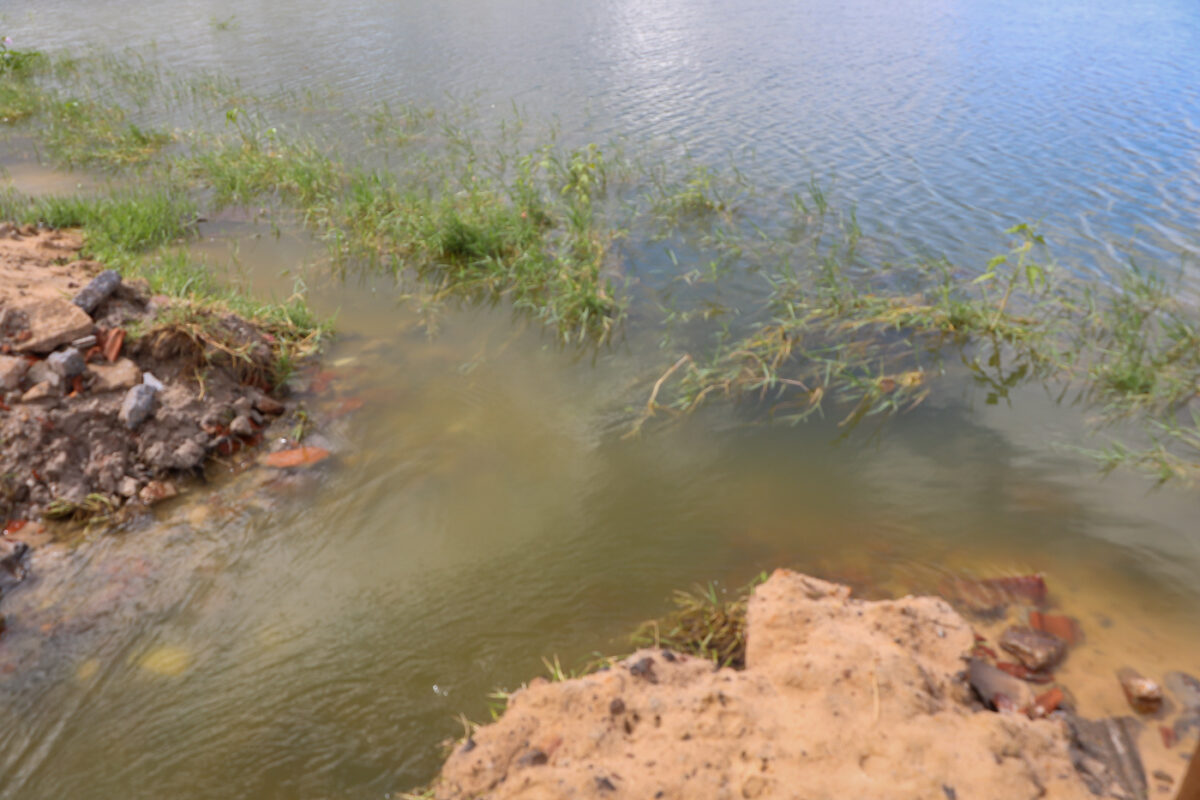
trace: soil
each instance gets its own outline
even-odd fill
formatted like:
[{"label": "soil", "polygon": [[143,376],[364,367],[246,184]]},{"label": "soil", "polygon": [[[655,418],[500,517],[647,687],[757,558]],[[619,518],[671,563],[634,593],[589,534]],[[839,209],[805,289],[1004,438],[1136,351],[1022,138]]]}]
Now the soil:
[{"label": "soil", "polygon": [[850,798],[1038,798],[1147,797],[1142,768],[1133,747],[1129,764],[1107,756],[1110,747],[1128,745],[1127,732],[1138,724],[1130,718],[1089,721],[1075,715],[1059,695],[1049,709],[1030,707],[999,712],[986,708],[967,676],[977,639],[969,623],[940,598],[915,597],[873,602],[851,599],[849,588],[781,569],[756,590],[749,603],[746,669],[717,669],[701,658],[643,649],[610,668],[585,677],[553,683],[538,678],[512,696],[504,716],[454,748],[433,788],[436,798]]},{"label": "soil", "polygon": [[79,518],[148,506],[177,494],[180,477],[202,474],[209,459],[258,442],[267,419],[284,411],[286,405],[268,396],[266,379],[273,356],[270,336],[234,314],[192,309],[184,302],[150,294],[144,282],[123,282],[88,313],[72,301],[104,269],[101,264],[77,258],[83,241],[77,233],[0,224],[0,520],[14,536],[26,521],[46,516]]}]

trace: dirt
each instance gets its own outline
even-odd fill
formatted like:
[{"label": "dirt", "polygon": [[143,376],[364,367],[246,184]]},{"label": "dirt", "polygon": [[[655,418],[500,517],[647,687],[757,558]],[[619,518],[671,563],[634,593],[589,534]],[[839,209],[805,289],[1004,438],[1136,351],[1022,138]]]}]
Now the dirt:
[{"label": "dirt", "polygon": [[263,425],[286,408],[265,391],[273,353],[269,336],[233,314],[195,308],[182,301],[151,295],[143,282],[123,282],[88,313],[72,301],[104,269],[102,264],[77,258],[83,241],[77,233],[0,224],[0,520],[14,536],[27,520],[105,515],[142,508],[178,494],[180,478],[201,476],[209,459],[258,443]]},{"label": "dirt", "polygon": [[1048,709],[987,710],[968,682],[965,668],[977,641],[970,624],[941,598],[915,597],[873,602],[851,599],[849,588],[780,569],[751,597],[748,613],[748,644],[745,670],[716,669],[706,660],[655,650],[641,650],[613,667],[585,677],[552,683],[539,678],[513,695],[503,716],[454,748],[433,788],[437,798],[848,798],[1092,798],[1085,777],[1102,796],[1145,796],[1145,788],[1102,783],[1121,776],[1095,775],[1104,747],[1135,724],[1132,719],[1088,721],[1073,714],[1059,691]]}]

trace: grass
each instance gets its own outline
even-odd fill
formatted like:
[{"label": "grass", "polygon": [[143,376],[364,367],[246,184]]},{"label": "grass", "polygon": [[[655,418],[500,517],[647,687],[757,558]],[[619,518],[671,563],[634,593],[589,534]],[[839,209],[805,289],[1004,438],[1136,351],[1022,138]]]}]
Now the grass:
[{"label": "grass", "polygon": [[[90,254],[147,278],[156,292],[195,293],[277,326],[291,342],[317,327],[301,303],[254,304],[172,256],[149,264],[143,254],[187,237],[198,200],[206,205],[261,204],[294,216],[329,245],[335,268],[386,271],[427,310],[452,302],[502,304],[540,321],[563,343],[589,346],[615,338],[637,290],[662,316],[641,315],[644,324],[661,324],[665,371],[652,380],[634,433],[651,420],[677,418],[719,397],[748,400],[770,420],[793,422],[831,414],[846,427],[914,408],[930,395],[942,374],[963,364],[995,403],[1023,383],[1041,381],[1097,410],[1099,432],[1115,421],[1137,421],[1144,433],[1089,452],[1105,466],[1128,463],[1172,478],[1200,476],[1200,435],[1190,411],[1200,371],[1200,320],[1153,271],[1131,267],[1119,287],[1084,286],[1055,268],[1038,233],[1028,226],[1012,227],[1013,247],[978,270],[964,271],[938,261],[890,260],[886,246],[863,235],[853,208],[841,212],[817,180],[793,195],[763,193],[735,167],[718,169],[691,161],[645,162],[627,158],[619,145],[563,148],[550,133],[531,132],[518,112],[484,132],[468,113],[386,105],[361,114],[361,140],[335,141],[302,133],[294,119],[325,102],[313,93],[256,98],[220,75],[176,80],[136,56],[66,57],[0,50],[0,115],[63,163],[130,169],[171,191],[142,192],[136,202],[50,199],[16,209],[52,224],[85,226]],[[667,254],[673,278],[660,288],[636,284],[654,242]],[[150,107],[191,114],[195,124],[170,134],[142,124]],[[280,352],[278,373],[288,372],[292,354]]]},{"label": "grass", "polygon": [[[186,196],[164,190],[145,190],[94,196],[30,197],[10,192],[0,194],[0,218],[61,228],[80,228],[84,236],[83,255],[120,271],[126,279],[143,279],[150,293],[174,297],[180,301],[158,317],[156,327],[143,335],[172,340],[195,355],[198,370],[219,358],[225,359],[250,382],[270,386],[281,384],[293,371],[296,360],[315,351],[330,329],[330,323],[317,320],[298,291],[284,301],[257,299],[215,276],[210,268],[193,260],[182,246],[195,234],[196,208]],[[224,321],[230,311],[250,321],[269,338],[268,352],[254,352],[242,333]]]},{"label": "grass", "polygon": [[749,598],[755,588],[769,577],[764,572],[750,583],[729,595],[722,593],[714,583],[688,591],[678,590],[674,596],[675,609],[663,619],[644,623],[630,638],[636,648],[648,647],[663,648],[704,658],[719,667],[746,668],[746,617]]}]

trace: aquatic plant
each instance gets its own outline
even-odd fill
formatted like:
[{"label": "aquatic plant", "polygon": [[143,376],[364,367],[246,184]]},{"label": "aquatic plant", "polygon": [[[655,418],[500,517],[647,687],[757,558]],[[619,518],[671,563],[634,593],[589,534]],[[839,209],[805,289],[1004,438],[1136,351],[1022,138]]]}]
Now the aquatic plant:
[{"label": "aquatic plant", "polygon": [[[1087,451],[1107,466],[1129,463],[1171,478],[1200,476],[1200,438],[1190,408],[1200,370],[1199,321],[1155,271],[1132,266],[1119,286],[1091,286],[1054,267],[1041,236],[1029,226],[1012,227],[1013,248],[977,270],[964,270],[935,259],[897,258],[884,243],[865,236],[853,208],[839,210],[829,189],[813,178],[799,193],[772,193],[752,185],[735,166],[626,158],[620,146],[559,147],[555,131],[533,131],[518,111],[483,132],[469,107],[437,112],[418,106],[377,107],[360,116],[362,141],[327,141],[282,123],[329,101],[310,91],[258,98],[219,74],[180,79],[136,56],[35,57],[0,73],[0,111],[63,163],[140,168],[143,181],[190,189],[137,210],[117,204],[88,220],[90,251],[128,263],[165,292],[211,284],[174,261],[146,269],[135,242],[167,247],[195,215],[187,203],[256,204],[295,218],[328,243],[335,270],[384,270],[436,320],[436,309],[449,302],[503,303],[542,322],[564,343],[592,345],[614,338],[636,292],[649,302],[638,312],[643,324],[661,324],[664,371],[647,379],[648,402],[632,422],[635,433],[652,420],[675,419],[720,396],[749,401],[762,418],[793,423],[818,415],[835,414],[845,428],[918,406],[947,371],[964,369],[982,386],[987,402],[998,402],[1023,383],[1038,381],[1099,411],[1098,431],[1119,420],[1142,426],[1141,442],[1122,435],[1105,449]],[[193,123],[170,136],[140,122],[151,104],[192,115]],[[47,203],[37,216],[56,225],[83,221],[65,199]],[[639,284],[652,257],[656,243],[669,261],[669,277]],[[301,306],[270,305],[284,324],[309,329]]]}]

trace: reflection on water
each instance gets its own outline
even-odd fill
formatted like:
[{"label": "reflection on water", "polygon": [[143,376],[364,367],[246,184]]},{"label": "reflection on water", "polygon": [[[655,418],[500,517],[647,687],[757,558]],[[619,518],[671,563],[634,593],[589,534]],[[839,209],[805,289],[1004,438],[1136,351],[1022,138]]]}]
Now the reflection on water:
[{"label": "reflection on water", "polygon": [[[1079,410],[1057,407],[1036,388],[1014,393],[1012,407],[991,405],[952,375],[928,404],[882,427],[843,439],[835,420],[787,429],[750,426],[750,409],[722,408],[624,440],[629,409],[644,404],[645,379],[662,371],[655,331],[635,328],[613,349],[576,359],[501,309],[451,311],[432,340],[386,284],[331,285],[297,265],[319,259],[302,237],[238,238],[239,275],[258,292],[286,295],[298,276],[309,282],[319,312],[336,314],[342,336],[326,357],[328,391],[307,400],[325,415],[338,458],[300,477],[253,470],[223,476],[158,515],[77,550],[39,549],[32,582],[3,601],[10,628],[0,641],[0,797],[378,797],[427,779],[437,764],[439,739],[459,733],[454,714],[485,718],[485,693],[539,673],[543,654],[574,664],[595,650],[618,650],[635,624],[664,610],[671,590],[714,578],[729,587],[782,564],[845,580],[875,594],[937,590],[947,575],[1045,573],[1056,605],[1080,618],[1087,639],[1061,672],[1087,714],[1122,710],[1112,669],[1127,663],[1157,676],[1169,668],[1200,672],[1197,495],[1177,489],[1149,493],[1142,477],[1116,474],[1101,482],[1090,463],[1051,444],[1079,440]],[[733,152],[777,186],[834,175],[838,190],[887,240],[975,261],[1002,245],[992,234],[1014,220],[1045,219],[1044,232],[1092,267],[1111,268],[1131,237],[1160,254],[1198,251],[1200,171],[1196,160],[1200,13],[1188,2],[1042,4],[875,3],[533,2],[164,3],[43,0],[4,6],[4,27],[19,42],[56,47],[158,43],[157,55],[179,68],[224,67],[259,89],[328,84],[353,103],[471,93],[505,108],[512,97],[539,116],[559,115],[569,139],[620,133],[670,149],[674,139],[713,161]],[[13,181],[28,192],[46,179],[12,164]],[[231,217],[205,226],[214,235],[245,233]],[[224,263],[229,245],[211,240],[197,250]]]},{"label": "reflection on water", "polygon": [[[731,587],[782,564],[849,581],[870,595],[939,590],[948,576],[1044,572],[1055,604],[1080,619],[1087,640],[1060,672],[1087,714],[1120,712],[1123,702],[1112,670],[1129,663],[1150,674],[1200,665],[1194,619],[1200,605],[1195,495],[1181,491],[1148,493],[1141,477],[1116,475],[1101,484],[1089,462],[1047,447],[1046,440],[1071,434],[1078,412],[1054,406],[1036,389],[1015,395],[1012,409],[988,405],[952,378],[932,403],[879,429],[841,440],[834,421],[784,429],[746,425],[748,410],[726,408],[624,440],[627,407],[644,399],[631,391],[657,354],[643,341],[579,364],[500,310],[453,312],[435,340],[379,286],[328,286],[317,291],[325,313],[340,308],[341,337],[322,366],[323,393],[305,401],[330,419],[323,433],[339,452],[335,462],[294,477],[257,469],[226,476],[162,512],[160,526],[143,523],[74,551],[38,550],[34,582],[4,600],[11,627],[0,647],[0,797],[377,797],[427,779],[438,762],[438,740],[458,733],[455,714],[486,718],[485,695],[496,685],[513,686],[541,671],[542,654],[578,664],[594,651],[616,651],[640,620],[663,612],[672,589],[714,579]],[[243,239],[237,254],[262,291],[286,290],[290,279],[269,280],[273,253],[301,254],[303,240]],[[215,259],[224,245],[203,247]]]},{"label": "reflection on water", "polygon": [[722,163],[731,153],[759,182],[801,188],[814,173],[859,207],[860,218],[917,248],[974,264],[1003,248],[1000,230],[1016,222],[1041,220],[1050,239],[1091,269],[1119,269],[1131,244],[1169,262],[1182,252],[1200,256],[1200,115],[1200,12],[1190,0],[959,3],[857,0],[782,4],[760,0],[562,2],[558,0],[461,0],[433,3],[409,0],[258,2],[153,3],[146,0],[15,0],[3,8],[5,31],[18,42],[53,48],[155,46],[154,56],[183,69],[212,68],[238,75],[254,90],[332,88],[347,106],[413,100],[444,104],[447,93],[504,114],[515,100],[536,119],[559,118],[568,140],[604,139],[614,133]]}]

